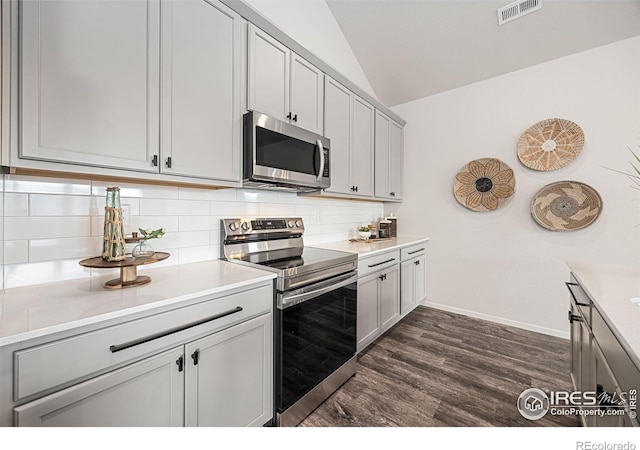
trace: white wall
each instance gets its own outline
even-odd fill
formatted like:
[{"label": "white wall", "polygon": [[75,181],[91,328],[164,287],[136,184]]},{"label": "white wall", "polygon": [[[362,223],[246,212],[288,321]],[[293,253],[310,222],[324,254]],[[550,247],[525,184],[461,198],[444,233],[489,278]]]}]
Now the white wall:
[{"label": "white wall", "polygon": [[335,69],[355,84],[375,98],[377,97],[365,74],[327,4],[324,0],[244,0],[251,6],[276,25],[288,35]]},{"label": "white wall", "polygon": [[[408,121],[405,131],[405,201],[400,207],[386,207],[398,214],[400,232],[430,236],[430,248],[428,301],[447,309],[489,318],[552,334],[567,336],[568,293],[563,283],[570,275],[565,260],[634,264],[640,263],[640,192],[630,188],[630,180],[605,168],[627,171],[631,155],[627,147],[640,149],[640,36],[394,107],[395,111]],[[598,190],[604,201],[603,211],[597,222],[583,230],[565,233],[546,231],[532,220],[529,209],[532,196],[545,185],[560,180],[575,180],[585,182]],[[579,158],[567,167],[551,172],[537,172],[524,167],[517,158],[516,143],[522,132],[535,122],[552,117],[566,118],[579,124],[585,133],[585,146]],[[468,161],[482,157],[497,157],[512,167],[516,177],[516,193],[502,209],[485,213],[471,212],[457,203],[453,194],[453,177]]]}]

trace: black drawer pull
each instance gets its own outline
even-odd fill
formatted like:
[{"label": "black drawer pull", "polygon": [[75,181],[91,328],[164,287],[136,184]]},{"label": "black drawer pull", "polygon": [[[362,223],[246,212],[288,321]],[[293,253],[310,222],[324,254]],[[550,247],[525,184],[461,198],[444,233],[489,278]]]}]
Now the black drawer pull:
[{"label": "black drawer pull", "polygon": [[421,248],[412,252],[408,252],[407,254],[409,255],[417,253],[422,251],[426,249],[425,248]]},{"label": "black drawer pull", "polygon": [[577,300],[576,296],[575,296],[571,287],[574,286],[579,286],[579,284],[575,283],[565,282],[566,285],[569,290],[574,301],[578,306],[590,306],[589,304],[581,303]]},{"label": "black drawer pull", "polygon": [[167,330],[141,338],[123,344],[115,345],[110,345],[109,350],[113,353],[115,353],[141,344],[163,337],[203,324],[212,321],[225,317],[243,310],[242,307],[237,306],[236,308],[217,314],[213,316],[178,327]]},{"label": "black drawer pull", "polygon": [[570,311],[568,311],[568,320],[570,323],[577,322],[581,322],[582,320],[580,316],[579,315],[575,315]]},{"label": "black drawer pull", "polygon": [[387,260],[374,264],[370,265],[367,266],[370,268],[374,267],[390,262],[395,261],[395,258],[392,258]]}]

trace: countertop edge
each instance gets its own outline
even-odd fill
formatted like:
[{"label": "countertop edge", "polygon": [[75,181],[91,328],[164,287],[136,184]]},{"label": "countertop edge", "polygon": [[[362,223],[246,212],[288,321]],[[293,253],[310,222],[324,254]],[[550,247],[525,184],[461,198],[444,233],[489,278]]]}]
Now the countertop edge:
[{"label": "countertop edge", "polygon": [[576,279],[594,304],[600,314],[601,314],[607,325],[616,338],[638,369],[640,369],[640,349],[636,350],[628,341],[620,331],[618,327],[607,312],[607,308],[590,290],[588,284],[580,274],[581,268],[575,266],[584,264],[574,261],[566,261],[566,264],[569,268],[570,272]]},{"label": "countertop edge", "polygon": [[[427,242],[431,239],[427,237],[401,236],[395,239],[401,239],[405,242],[399,243],[395,243],[384,248],[364,252],[358,251],[358,247],[348,248],[349,245],[357,246],[360,245],[368,245],[364,244],[352,243],[348,241],[337,241],[311,245],[311,246],[353,253],[358,255],[358,260],[360,260],[391,251],[402,249],[422,242]],[[369,245],[384,245],[390,242],[375,242],[375,240]]]},{"label": "countertop edge", "polygon": [[153,310],[158,310],[173,305],[180,309],[180,304],[201,297],[218,294],[228,291],[259,284],[272,280],[276,278],[276,274],[264,271],[264,275],[230,284],[220,286],[179,296],[107,313],[54,325],[47,327],[3,337],[0,337],[0,347],[18,344],[34,339],[42,338],[59,333],[94,325],[98,325],[111,320],[123,318],[127,316],[145,313],[153,314]]}]

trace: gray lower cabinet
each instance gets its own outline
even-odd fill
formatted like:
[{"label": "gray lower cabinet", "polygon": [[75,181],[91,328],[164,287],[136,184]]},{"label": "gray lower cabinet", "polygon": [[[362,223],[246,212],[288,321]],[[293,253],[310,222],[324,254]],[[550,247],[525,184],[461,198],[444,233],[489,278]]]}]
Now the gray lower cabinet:
[{"label": "gray lower cabinet", "polygon": [[19,115],[20,144],[11,154],[11,166],[77,171],[76,165],[218,180],[240,184],[241,161],[242,69],[246,52],[246,22],[236,13],[216,0],[154,0],[133,2],[36,0],[20,3],[20,32],[11,44],[20,54],[21,67],[19,83],[14,83],[21,99]]},{"label": "gray lower cabinet", "polygon": [[142,360],[26,404],[15,409],[15,426],[73,426],[262,426],[273,418],[272,314],[268,313],[246,321],[201,339]]},{"label": "gray lower cabinet", "polygon": [[383,268],[358,279],[357,349],[358,353],[397,322],[400,318],[400,270],[398,262],[390,262]]},{"label": "gray lower cabinet", "polygon": [[183,348],[179,347],[103,375],[19,407],[15,409],[15,425],[22,427],[47,427],[112,426],[116,427],[129,426],[182,426],[184,419],[184,377],[176,362],[184,361]]},{"label": "gray lower cabinet", "polygon": [[[571,349],[570,371],[575,391],[595,393],[598,404],[594,406],[589,405],[582,407],[590,411],[580,417],[584,426],[612,427],[640,425],[636,416],[629,413],[629,404],[620,400],[635,391],[636,396],[640,377],[640,369],[635,365],[613,333],[596,306],[579,284],[575,277],[571,274],[571,281],[567,284],[571,293],[569,314]],[[622,408],[625,413],[619,413]]]},{"label": "gray lower cabinet", "polygon": [[404,316],[414,309],[421,302],[426,299],[426,248],[425,244],[420,244],[414,249],[407,252],[403,249],[402,253],[401,274],[401,315]]},{"label": "gray lower cabinet", "polygon": [[185,421],[187,426],[262,426],[273,417],[272,349],[272,314],[266,314],[186,345],[184,350],[187,357],[186,384],[186,412]]}]

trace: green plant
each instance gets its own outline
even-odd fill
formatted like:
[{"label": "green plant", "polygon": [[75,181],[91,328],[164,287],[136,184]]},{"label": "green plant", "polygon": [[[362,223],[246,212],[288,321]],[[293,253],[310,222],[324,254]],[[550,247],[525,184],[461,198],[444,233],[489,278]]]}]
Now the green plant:
[{"label": "green plant", "polygon": [[146,229],[138,228],[139,232],[143,239],[146,240],[157,238],[162,238],[164,235],[166,231],[164,228],[153,230],[149,228],[145,230]]},{"label": "green plant", "polygon": [[371,229],[367,226],[362,226],[364,227],[360,227],[359,230],[361,232],[369,232],[370,230]]}]

